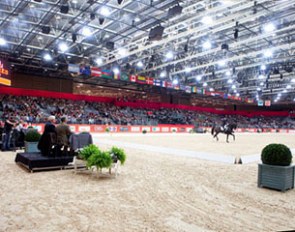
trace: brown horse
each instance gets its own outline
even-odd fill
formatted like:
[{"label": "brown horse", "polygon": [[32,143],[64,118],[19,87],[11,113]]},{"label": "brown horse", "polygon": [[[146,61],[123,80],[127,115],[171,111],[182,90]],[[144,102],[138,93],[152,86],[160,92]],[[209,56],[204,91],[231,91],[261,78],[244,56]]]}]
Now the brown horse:
[{"label": "brown horse", "polygon": [[234,129],[238,128],[236,123],[231,123],[227,125],[226,128],[222,128],[221,126],[216,126],[214,125],[211,130],[211,134],[214,136],[212,137],[217,139],[217,141],[219,140],[217,136],[219,133],[223,133],[227,135],[226,141],[228,144],[229,140],[228,142],[229,135],[232,135],[233,136],[233,140],[235,140]]}]

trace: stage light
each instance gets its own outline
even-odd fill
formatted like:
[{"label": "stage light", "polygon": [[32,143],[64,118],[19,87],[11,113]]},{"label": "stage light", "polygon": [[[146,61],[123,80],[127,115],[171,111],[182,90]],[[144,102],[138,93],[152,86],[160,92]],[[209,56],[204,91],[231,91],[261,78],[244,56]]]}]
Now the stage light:
[{"label": "stage light", "polygon": [[203,87],[207,87],[209,85],[206,83],[207,82],[203,83]]},{"label": "stage light", "polygon": [[278,97],[281,97],[281,93],[280,94],[279,92]]},{"label": "stage light", "polygon": [[274,24],[273,23],[269,23],[264,26],[264,31],[267,32],[273,32],[276,28]]},{"label": "stage light", "polygon": [[178,80],[176,79],[174,79],[172,83],[175,85],[177,85],[178,84]]},{"label": "stage light", "polygon": [[137,62],[136,66],[137,64],[137,67],[142,68],[144,65],[142,61],[138,61],[140,62]]},{"label": "stage light", "polygon": [[287,90],[285,89],[284,88],[283,93],[287,93]]},{"label": "stage light", "polygon": [[110,8],[108,8],[104,6],[100,9],[100,14],[107,17],[111,15],[111,13],[109,9]]},{"label": "stage light", "polygon": [[68,45],[65,43],[63,42],[59,44],[59,48],[61,52],[64,52],[68,50]]},{"label": "stage light", "polygon": [[233,82],[232,78],[231,80],[230,78],[227,82],[230,84],[234,83]]},{"label": "stage light", "polygon": [[82,34],[87,37],[91,36],[92,35],[92,31],[87,27],[84,27],[82,30]]},{"label": "stage light", "polygon": [[237,90],[236,89],[232,92],[237,93]]},{"label": "stage light", "polygon": [[226,65],[226,62],[224,60],[220,60],[218,63],[218,66],[222,67]]},{"label": "stage light", "polygon": [[45,54],[43,58],[45,59],[43,60],[50,61],[52,60],[52,56],[51,55],[47,53],[48,54]]},{"label": "stage light", "polygon": [[257,91],[261,91],[261,88],[259,87],[258,86]]},{"label": "stage light", "polygon": [[7,42],[4,38],[0,38],[0,46],[3,46],[7,44]]},{"label": "stage light", "polygon": [[294,78],[290,81],[293,83],[295,83],[295,78]]},{"label": "stage light", "polygon": [[113,71],[114,74],[118,75],[120,72],[120,70],[118,68],[114,68]]},{"label": "stage light", "polygon": [[208,25],[213,23],[213,19],[209,16],[206,16],[202,18],[201,22],[204,24]]},{"label": "stage light", "polygon": [[261,81],[260,86],[263,86],[265,84],[262,82]]},{"label": "stage light", "polygon": [[226,71],[225,75],[226,73],[226,76],[230,76],[231,74],[231,72],[230,71]]},{"label": "stage light", "polygon": [[125,56],[127,53],[127,49],[122,47],[123,48],[119,48],[118,50],[118,54],[121,56]]},{"label": "stage light", "polygon": [[261,65],[260,70],[265,71],[266,69],[266,65]]},{"label": "stage light", "polygon": [[135,17],[134,21],[136,22],[140,22],[142,20],[138,17],[139,16]]},{"label": "stage light", "polygon": [[95,61],[97,65],[102,65],[103,63],[103,59],[101,58],[97,58]]},{"label": "stage light", "polygon": [[160,74],[161,79],[162,78],[166,77],[166,72],[164,71],[163,70]]},{"label": "stage light", "polygon": [[202,78],[201,74],[200,76],[199,74],[196,78],[197,81],[200,81]]},{"label": "stage light", "polygon": [[212,88],[210,88],[209,91],[212,92],[215,90]]},{"label": "stage light", "polygon": [[165,57],[168,59],[173,59],[174,55],[172,51],[170,51],[166,53]]},{"label": "stage light", "polygon": [[77,4],[79,2],[77,0],[73,0],[72,3]]},{"label": "stage light", "polygon": [[232,85],[231,89],[232,87],[232,89],[236,89],[236,85]]},{"label": "stage light", "polygon": [[240,94],[238,93],[235,94],[237,95],[235,96],[240,97]]},{"label": "stage light", "polygon": [[287,85],[286,87],[287,89],[291,89],[293,87],[291,85]]},{"label": "stage light", "polygon": [[258,79],[264,79],[266,77],[264,75],[260,75],[259,74]]},{"label": "stage light", "polygon": [[267,50],[264,52],[264,56],[267,58],[272,57],[273,56],[273,52],[271,50]]},{"label": "stage light", "polygon": [[208,40],[203,43],[203,48],[206,49],[211,49],[212,46],[210,41]]},{"label": "stage light", "polygon": [[186,73],[190,73],[192,69],[190,68],[192,67],[185,67],[185,71]]}]

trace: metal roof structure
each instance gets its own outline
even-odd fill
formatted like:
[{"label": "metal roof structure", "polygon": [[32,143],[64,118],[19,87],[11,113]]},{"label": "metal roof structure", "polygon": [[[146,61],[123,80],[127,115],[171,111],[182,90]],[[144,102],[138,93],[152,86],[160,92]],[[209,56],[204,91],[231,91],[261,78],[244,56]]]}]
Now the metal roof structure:
[{"label": "metal roof structure", "polygon": [[[118,68],[123,72],[136,73],[157,78],[175,80],[183,83],[234,94],[265,99],[280,100],[293,100],[295,93],[295,0],[172,0],[34,0],[0,0],[0,55],[10,60],[16,70],[33,69],[41,69],[54,72],[61,70],[69,63],[87,63],[109,69]],[[162,38],[157,40],[149,38],[150,30],[162,26],[164,30],[162,35],[157,35]]]}]

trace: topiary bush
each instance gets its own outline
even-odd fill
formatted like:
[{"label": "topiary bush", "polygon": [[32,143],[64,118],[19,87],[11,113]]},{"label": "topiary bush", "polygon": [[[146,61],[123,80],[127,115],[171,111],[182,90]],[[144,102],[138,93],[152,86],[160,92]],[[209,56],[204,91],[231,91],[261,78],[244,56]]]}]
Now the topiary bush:
[{"label": "topiary bush", "polygon": [[101,152],[99,148],[95,145],[93,144],[91,144],[85,147],[81,150],[80,150],[78,154],[79,158],[83,159],[84,160],[88,160],[90,156],[94,155],[92,154],[97,154]]},{"label": "topiary bush", "polygon": [[111,131],[109,130],[111,129],[107,128],[104,130],[108,133]]},{"label": "topiary bush", "polygon": [[98,168],[96,169],[109,168],[111,166],[113,161],[111,156],[109,152],[103,152],[99,151],[101,152],[93,154],[87,159],[87,166],[90,167],[95,166]]},{"label": "topiary bush", "polygon": [[122,165],[125,163],[126,159],[126,154],[124,150],[120,148],[116,147],[112,147],[110,151],[110,153],[112,156],[113,161],[116,162],[117,160],[121,160],[120,161]]},{"label": "topiary bush", "polygon": [[287,166],[291,164],[292,160],[292,154],[289,148],[286,146],[282,144],[269,144],[262,150],[261,157],[263,164],[275,165],[282,166]]},{"label": "topiary bush", "polygon": [[147,133],[147,130],[143,129],[145,130],[142,130],[142,133],[145,134]]},{"label": "topiary bush", "polygon": [[41,135],[38,131],[34,129],[29,129],[31,130],[28,130],[25,136],[25,139],[23,139],[27,142],[38,142],[40,140],[41,136]]}]

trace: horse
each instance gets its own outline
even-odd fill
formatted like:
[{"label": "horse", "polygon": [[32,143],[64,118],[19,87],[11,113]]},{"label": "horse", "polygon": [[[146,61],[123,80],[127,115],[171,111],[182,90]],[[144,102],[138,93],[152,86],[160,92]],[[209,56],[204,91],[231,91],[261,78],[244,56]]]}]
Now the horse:
[{"label": "horse", "polygon": [[233,136],[233,140],[235,140],[234,129],[238,128],[236,123],[230,123],[228,124],[227,125],[225,129],[224,129],[220,126],[216,126],[214,125],[211,130],[211,134],[214,136],[212,137],[217,139],[217,141],[219,140],[217,136],[219,133],[223,133],[227,135],[226,143],[227,142],[228,144],[229,140],[228,142],[229,135],[232,135]]}]

